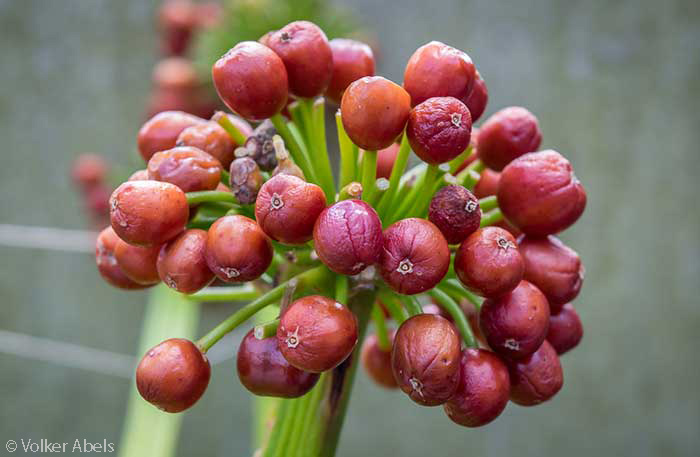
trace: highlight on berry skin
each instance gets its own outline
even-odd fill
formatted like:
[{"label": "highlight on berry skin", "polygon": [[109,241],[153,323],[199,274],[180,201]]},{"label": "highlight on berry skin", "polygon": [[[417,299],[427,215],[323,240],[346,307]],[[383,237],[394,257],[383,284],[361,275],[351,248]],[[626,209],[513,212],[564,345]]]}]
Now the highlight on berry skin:
[{"label": "highlight on berry skin", "polygon": [[[549,400],[563,388],[563,372],[559,357],[570,354],[583,338],[583,307],[575,302],[581,291],[585,269],[580,255],[557,236],[580,219],[586,205],[586,193],[569,160],[555,149],[539,150],[546,129],[525,106],[490,107],[489,95],[500,91],[464,51],[434,40],[418,48],[408,60],[401,85],[376,74],[374,53],[367,44],[349,38],[328,39],[320,26],[301,19],[265,34],[260,40],[237,43],[211,66],[211,80],[225,109],[203,118],[179,111],[161,111],[143,124],[135,140],[143,162],[109,197],[109,222],[96,239],[95,255],[98,272],[108,284],[127,291],[154,287],[202,305],[216,301],[231,314],[196,340],[169,338],[146,352],[136,370],[136,386],[144,400],[172,414],[192,408],[206,392],[212,372],[207,353],[215,345],[227,345],[225,336],[239,328],[242,340],[235,349],[238,386],[254,395],[277,398],[282,412],[270,419],[270,439],[262,444],[261,455],[284,455],[277,441],[289,439],[290,430],[306,430],[294,438],[315,457],[320,445],[334,446],[338,439],[329,432],[342,421],[356,371],[388,390],[399,390],[418,406],[440,406],[451,424],[475,428],[494,422],[510,404],[533,406]],[[76,165],[72,178],[80,188],[93,188],[105,180],[105,165],[88,157]],[[192,70],[173,60],[158,69],[160,85],[190,86]],[[328,135],[337,136],[338,155],[329,149]]]}]

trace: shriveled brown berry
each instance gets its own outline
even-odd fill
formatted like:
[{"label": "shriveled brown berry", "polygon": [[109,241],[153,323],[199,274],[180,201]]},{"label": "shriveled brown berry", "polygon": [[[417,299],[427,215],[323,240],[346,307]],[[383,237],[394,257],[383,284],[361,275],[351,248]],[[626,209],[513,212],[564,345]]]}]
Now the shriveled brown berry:
[{"label": "shriveled brown berry", "polygon": [[350,354],[356,345],[358,336],[357,322],[354,315],[348,308],[332,299],[317,295],[313,295],[300,298],[292,303],[282,316],[277,333],[277,342],[280,350],[287,361],[292,365],[302,370],[317,373],[332,369],[344,361]]},{"label": "shriveled brown berry", "polygon": [[391,288],[400,293],[410,295],[420,293],[432,288],[440,282],[449,269],[450,253],[448,244],[441,232],[433,223],[423,219],[410,218],[398,221],[387,228],[384,232],[383,248],[380,260],[380,272],[384,280]]},{"label": "shriveled brown berry", "polygon": [[230,178],[229,182],[231,187],[231,191],[239,202],[243,204],[251,204],[255,202],[259,191],[263,183],[263,178],[256,162],[249,157],[236,158],[231,164],[230,169]]},{"label": "shriveled brown berry", "polygon": [[486,120],[479,130],[478,143],[479,157],[486,166],[496,171],[500,171],[513,160],[529,152],[536,151],[539,147],[542,137],[537,118],[525,108],[515,106],[502,109],[494,114]]},{"label": "shriveled brown berry", "polygon": [[326,97],[339,105],[344,91],[350,84],[356,80],[366,76],[374,76],[375,72],[375,61],[373,53],[370,47],[366,44],[352,39],[337,38],[330,41],[330,47],[332,52],[333,68],[332,77],[329,85],[326,91]]},{"label": "shriveled brown berry", "polygon": [[474,195],[479,199],[497,194],[500,177],[500,173],[487,168],[480,173],[480,177],[473,189]]},{"label": "shriveled brown berry", "polygon": [[288,78],[284,63],[277,54],[267,47],[257,42],[245,41],[238,44],[230,50],[215,63],[212,69],[213,82],[220,97],[229,108],[246,119],[259,120],[266,119],[280,112],[286,106],[288,94]]},{"label": "shriveled brown berry", "polygon": [[72,166],[71,175],[75,184],[84,189],[88,189],[104,183],[107,173],[108,167],[106,161],[101,156],[94,154],[82,154],[77,157]]},{"label": "shriveled brown berry", "polygon": [[362,149],[375,151],[390,146],[402,132],[408,120],[410,109],[410,96],[402,87],[382,77],[376,76],[361,78],[352,83],[346,90],[341,101],[341,113],[343,126],[351,140]]},{"label": "shriveled brown berry", "polygon": [[584,267],[578,254],[554,236],[550,235],[545,238],[535,238],[524,236],[518,240],[519,250],[523,258],[525,266],[524,278],[538,287],[546,296],[553,312],[560,309],[562,305],[575,299],[578,295],[582,286],[584,275]]},{"label": "shriveled brown berry", "polygon": [[470,94],[476,78],[476,70],[470,57],[464,52],[437,41],[432,41],[418,48],[408,61],[404,75],[404,87],[411,97],[412,107],[432,97],[441,97],[450,96],[465,102]]},{"label": "shriveled brown berry", "polygon": [[111,224],[118,236],[127,243],[140,246],[152,246],[161,244],[177,236],[185,227],[188,220],[189,210],[185,193],[178,187],[169,183],[153,181],[129,181],[120,185],[112,194],[110,201],[110,214]]},{"label": "shriveled brown berry", "polygon": [[149,285],[153,285],[160,282],[156,266],[156,261],[160,250],[160,246],[147,247],[133,246],[119,239],[114,250],[114,255],[123,272],[131,279],[140,284]]},{"label": "shriveled brown berry", "polygon": [[323,210],[317,219],[314,229],[314,248],[321,261],[334,272],[347,275],[357,275],[367,267],[378,262],[381,254],[383,237],[381,221],[376,212],[369,204],[359,200],[350,199],[341,201]]},{"label": "shriveled brown berry", "polygon": [[486,85],[479,72],[476,70],[476,77],[471,91],[466,100],[463,100],[469,109],[472,117],[472,121],[475,122],[482,116],[488,102],[488,90]]},{"label": "shriveled brown berry", "polygon": [[321,188],[317,185],[308,183],[295,176],[284,174],[279,174],[266,181],[259,191],[255,206],[256,219],[265,233],[276,241],[287,244],[302,244],[310,240],[313,235],[313,229],[316,219],[326,206],[326,198]]},{"label": "shriveled brown berry", "polygon": [[428,216],[429,220],[437,226],[450,244],[460,243],[468,236],[479,228],[481,219],[481,211],[478,200],[468,189],[459,185],[448,185],[439,190],[433,197],[430,204]]},{"label": "shriveled brown berry", "polygon": [[147,285],[139,284],[128,277],[119,265],[114,254],[115,248],[120,239],[111,227],[107,227],[97,236],[95,249],[96,257],[96,264],[99,272],[103,279],[113,286],[118,288],[130,290],[131,289],[141,289],[149,286]]},{"label": "shriveled brown berry", "polygon": [[507,366],[495,353],[482,349],[464,349],[462,353],[460,364],[460,381],[456,392],[444,406],[445,411],[450,419],[456,423],[468,427],[478,427],[488,424],[501,414],[508,402],[510,391],[510,380]]},{"label": "shriveled brown berry", "polygon": [[[235,148],[242,145],[237,144],[231,136],[216,122],[211,121],[204,123],[189,127],[181,132],[177,140],[177,146],[190,146],[201,150],[209,154],[220,162],[223,169],[228,169],[234,158],[234,152]],[[228,115],[234,125],[246,136],[250,135],[253,131],[249,124],[244,120],[232,115]]]},{"label": "shriveled brown berry", "polygon": [[522,360],[512,361],[506,361],[508,365],[511,383],[511,389],[510,398],[512,402],[522,406],[534,406],[550,399],[563,387],[563,371],[556,350],[545,340],[537,351]]},{"label": "shriveled brown berry", "polygon": [[209,229],[208,233],[205,257],[210,270],[220,279],[227,282],[246,282],[260,277],[270,265],[273,254],[271,243],[255,221],[244,216],[238,215],[230,215],[218,219]]},{"label": "shriveled brown berry", "polygon": [[315,24],[308,21],[294,21],[269,35],[264,43],[283,60],[289,79],[289,91],[297,97],[312,98],[322,94],[329,85],[333,71],[333,55],[326,34]]},{"label": "shriveled brown berry", "polygon": [[251,135],[247,139],[245,144],[248,154],[258,165],[262,170],[267,171],[274,169],[277,164],[277,160],[275,154],[275,150],[273,142],[273,137],[278,133],[270,120],[265,120],[257,126]]},{"label": "shriveled brown berry", "polygon": [[572,305],[567,303],[558,311],[550,316],[549,327],[548,333],[546,338],[559,355],[563,354],[576,347],[583,337],[583,327],[580,319],[575,309]]},{"label": "shriveled brown berry", "polygon": [[396,333],[392,351],[392,366],[395,379],[401,389],[416,403],[426,406],[434,406],[442,404],[452,397],[458,387],[460,358],[460,338],[453,325],[447,320],[439,316],[430,314],[419,314],[405,321]]},{"label": "shriveled brown berry", "polygon": [[144,124],[139,131],[137,140],[139,152],[147,163],[156,152],[167,150],[176,146],[177,139],[182,131],[188,127],[205,122],[204,120],[196,116],[180,111],[165,111],[157,114]]},{"label": "shriveled brown berry", "polygon": [[219,161],[209,154],[197,148],[188,146],[180,146],[168,150],[155,153],[148,162],[148,169],[149,179],[157,181],[168,182],[177,186],[185,192],[212,190],[216,188],[221,178],[222,167]]},{"label": "shriveled brown berry", "polygon": [[547,335],[550,313],[546,298],[535,286],[526,281],[521,281],[519,285],[511,292],[498,298],[485,300],[482,305],[479,317],[479,324],[490,347],[499,354],[512,359],[520,359],[528,356],[538,349]]},{"label": "shriveled brown berry", "polygon": [[496,227],[485,227],[475,231],[464,240],[457,251],[454,263],[455,271],[459,279],[465,287],[475,293],[484,297],[497,297],[512,291],[519,283],[523,277],[524,265],[522,257],[518,249],[515,238],[506,230]]},{"label": "shriveled brown berry", "polygon": [[453,97],[433,97],[415,106],[410,113],[406,130],[406,134],[412,149],[420,159],[429,164],[438,164],[450,161],[465,151],[470,142],[472,122],[469,110],[465,104]]},{"label": "shriveled brown berry", "polygon": [[586,204],[586,192],[574,173],[570,162],[553,149],[527,154],[517,159],[507,166],[501,174],[498,192],[499,205],[506,219],[526,234],[539,237],[560,232],[575,223],[583,212]]},{"label": "shriveled brown berry", "polygon": [[294,398],[302,396],[313,388],[319,379],[319,374],[302,371],[290,365],[279,350],[276,336],[263,339],[256,338],[252,329],[246,335],[242,341],[237,354],[237,371],[239,379],[246,389],[256,395],[286,398]]},{"label": "shriveled brown berry", "polygon": [[208,359],[196,345],[187,339],[168,339],[148,351],[143,357],[136,370],[136,383],[138,391],[145,400],[164,411],[173,413],[183,411],[193,406],[199,399],[207,388],[210,379],[211,369]]},{"label": "shriveled brown berry", "polygon": [[[366,338],[362,348],[361,357],[362,363],[367,374],[374,382],[383,387],[390,389],[396,389],[398,386],[393,374],[391,360],[391,347],[387,350],[383,349],[379,346],[378,339],[376,334],[372,334]],[[394,334],[393,331],[390,335],[390,341],[393,342]]]},{"label": "shriveled brown berry", "polygon": [[190,229],[183,232],[177,237],[164,245],[160,250],[156,265],[159,277],[167,286],[182,293],[192,294],[210,284],[215,277],[213,272],[208,268],[205,257],[207,236],[207,232],[199,229]]}]

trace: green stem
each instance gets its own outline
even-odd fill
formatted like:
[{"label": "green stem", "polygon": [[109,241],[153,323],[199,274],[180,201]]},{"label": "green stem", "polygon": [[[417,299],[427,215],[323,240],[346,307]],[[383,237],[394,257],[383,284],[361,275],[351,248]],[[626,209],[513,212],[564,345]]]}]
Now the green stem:
[{"label": "green stem", "polygon": [[191,295],[185,295],[189,299],[198,302],[236,302],[252,300],[259,296],[259,292],[251,283],[247,283],[240,286],[214,287],[207,287]]},{"label": "green stem", "polygon": [[239,203],[235,197],[232,193],[224,191],[198,191],[196,192],[192,192],[186,193],[187,202],[190,206],[201,203],[208,202],[220,202]]},{"label": "green stem", "polygon": [[353,181],[341,188],[341,189],[338,195],[337,201],[345,200],[350,199],[356,199],[361,198],[363,189],[361,183]]},{"label": "green stem", "polygon": [[293,123],[288,125],[286,121],[279,113],[270,118],[270,119],[278,133],[284,141],[287,149],[288,149],[293,161],[302,169],[307,179],[311,182],[317,182],[316,176],[310,166],[308,159],[306,147],[302,138]]},{"label": "green stem", "polygon": [[393,166],[389,181],[390,181],[389,188],[382,198],[377,208],[377,211],[381,219],[394,209],[395,202],[395,198],[398,192],[400,181],[407,165],[410,152],[410,146],[406,135],[404,133],[402,140],[396,159]]},{"label": "green stem", "polygon": [[482,217],[480,225],[482,227],[493,225],[503,220],[503,215],[500,208],[496,208],[485,214]]},{"label": "green stem", "polygon": [[335,114],[340,153],[340,186],[341,188],[347,185],[356,179],[356,168],[358,149],[350,139],[345,130],[343,125],[340,110],[338,110]]},{"label": "green stem", "polygon": [[361,183],[363,188],[362,201],[371,202],[373,198],[375,190],[376,182],[377,151],[364,151],[362,161],[362,178]]},{"label": "green stem", "polygon": [[402,296],[401,298],[404,304],[406,309],[411,316],[415,316],[415,315],[423,313],[422,307],[419,302],[415,296]]},{"label": "green stem", "polygon": [[485,169],[485,166],[481,160],[477,159],[463,170],[456,176],[457,183],[469,189],[472,190],[480,178],[479,173]]},{"label": "green stem", "polygon": [[246,137],[231,121],[229,117],[226,113],[221,112],[217,112],[214,117],[216,121],[232,138],[239,146],[243,146],[246,142]]},{"label": "green stem", "polygon": [[442,308],[449,313],[462,336],[465,343],[468,347],[473,348],[478,347],[470,326],[462,310],[457,302],[440,288],[436,287],[429,291],[428,294],[437,301]]},{"label": "green stem", "polygon": [[262,340],[276,335],[280,322],[279,318],[273,320],[266,323],[259,324],[254,327],[254,335],[258,340]]},{"label": "green stem", "polygon": [[312,117],[312,131],[315,147],[315,155],[312,160],[318,163],[317,172],[317,176],[320,180],[321,186],[325,191],[328,202],[332,202],[335,196],[336,190],[332,169],[329,157],[326,138],[325,115],[325,102],[323,96],[315,100],[310,100]]},{"label": "green stem", "polygon": [[344,275],[338,274],[335,279],[335,298],[337,302],[347,306],[348,302],[348,277]]},{"label": "green stem", "polygon": [[475,294],[465,289],[460,282],[456,279],[447,279],[440,283],[439,287],[455,298],[465,299],[472,303],[475,307],[477,311],[480,309],[482,303],[482,299]]},{"label": "green stem", "polygon": [[377,339],[379,348],[385,351],[389,351],[391,348],[391,344],[389,339],[388,334],[387,328],[385,320],[384,313],[380,307],[376,302],[372,307],[372,312],[371,316],[376,328]]},{"label": "green stem", "polygon": [[483,198],[479,200],[479,205],[481,209],[483,212],[487,212],[494,209],[498,207],[498,200],[496,196],[489,196]]},{"label": "green stem", "polygon": [[471,143],[461,154],[454,159],[452,161],[448,162],[449,166],[449,172],[454,174],[461,165],[472,155],[473,150]]},{"label": "green stem", "polygon": [[319,423],[319,413],[320,405],[330,377],[330,373],[323,373],[317,384],[311,392],[310,404],[306,414],[300,435],[305,439],[301,441],[297,456],[301,457],[308,456],[316,456],[315,450],[318,446],[318,436],[321,427],[313,425]]},{"label": "green stem", "polygon": [[388,291],[380,290],[380,299],[389,312],[393,320],[399,325],[405,321],[410,316],[396,295]]}]

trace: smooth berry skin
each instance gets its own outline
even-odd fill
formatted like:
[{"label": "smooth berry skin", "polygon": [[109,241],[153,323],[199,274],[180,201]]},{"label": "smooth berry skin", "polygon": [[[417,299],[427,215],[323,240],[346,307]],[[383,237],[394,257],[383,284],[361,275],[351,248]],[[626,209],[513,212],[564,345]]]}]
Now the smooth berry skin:
[{"label": "smooth berry skin", "polygon": [[406,130],[406,134],[412,149],[420,159],[429,164],[439,164],[447,162],[457,157],[466,149],[470,142],[472,122],[471,115],[466,105],[454,97],[433,97],[419,104],[412,109],[409,116]]},{"label": "smooth berry skin", "polygon": [[147,247],[163,244],[176,236],[184,229],[189,217],[189,209],[184,192],[178,187],[169,183],[153,181],[129,181],[122,184],[113,192],[110,198],[110,217],[112,228],[121,239],[130,244]]},{"label": "smooth berry skin", "polygon": [[459,244],[468,236],[479,229],[482,214],[477,198],[465,187],[457,185],[448,185],[439,190],[433,197],[429,206],[428,219],[438,227],[449,244]]},{"label": "smooth berry skin", "polygon": [[346,89],[341,102],[341,110],[342,122],[347,134],[353,142],[362,149],[376,151],[390,146],[403,131],[408,120],[410,109],[410,96],[402,87],[382,77],[374,76],[360,78],[354,82]]},{"label": "smooth berry skin", "polygon": [[276,337],[261,339],[256,338],[252,329],[246,335],[242,341],[237,354],[237,371],[239,379],[244,387],[255,395],[284,398],[296,398],[302,396],[313,388],[319,379],[319,374],[311,373],[300,370],[290,365],[279,350]]},{"label": "smooth berry skin", "polygon": [[527,235],[540,237],[561,232],[575,223],[584,211],[587,199],[585,190],[574,174],[570,162],[553,149],[527,154],[515,160],[503,170],[499,184],[498,195],[499,205],[506,219]]},{"label": "smooth berry skin", "polygon": [[544,402],[552,398],[563,387],[563,372],[559,358],[556,352],[549,342],[544,341],[537,351],[522,360],[505,360],[508,366],[511,383],[511,389],[510,398],[512,402],[522,406],[533,406]]},{"label": "smooth berry skin", "polygon": [[287,72],[289,83],[289,91],[297,97],[312,98],[323,94],[330,82],[333,72],[333,56],[329,42],[324,32],[314,23],[307,21],[295,21],[272,33],[266,37],[265,44],[277,54],[283,62]]},{"label": "smooth berry skin", "polygon": [[276,53],[267,47],[257,42],[245,41],[238,44],[230,50],[215,63],[212,69],[212,76],[215,87],[220,97],[229,108],[244,118],[254,120],[261,120],[269,118],[278,113],[286,106],[288,95],[288,78],[284,63]]},{"label": "smooth berry skin", "polygon": [[472,116],[472,122],[477,122],[484,112],[488,102],[488,90],[486,85],[479,72],[476,70],[476,77],[471,92],[464,102],[467,106]]},{"label": "smooth berry skin", "polygon": [[172,149],[155,153],[148,162],[148,175],[150,180],[168,182],[177,186],[185,192],[215,190],[220,181],[222,166],[218,160],[209,154],[197,148],[188,146],[179,146]]},{"label": "smooth berry skin", "polygon": [[467,427],[479,427],[490,423],[502,413],[508,403],[510,391],[510,379],[507,366],[495,353],[487,350],[470,348],[462,351],[460,363],[460,381],[456,392],[444,406],[445,411],[450,419],[457,424]]},{"label": "smooth berry skin", "polygon": [[328,268],[337,273],[347,275],[355,275],[379,261],[383,242],[382,227],[381,221],[375,210],[368,204],[359,200],[343,200],[323,210],[317,219],[314,228],[314,247],[320,259]]},{"label": "smooth berry skin", "polygon": [[399,143],[393,143],[389,146],[377,151],[377,162],[376,177],[389,179],[400,148]]},{"label": "smooth berry skin", "polygon": [[500,178],[500,173],[486,168],[481,173],[479,179],[474,187],[473,192],[476,197],[480,199],[490,196],[497,195]]},{"label": "smooth berry skin", "polygon": [[556,237],[551,235],[544,238],[520,237],[518,241],[519,250],[523,258],[525,266],[524,278],[539,288],[547,298],[552,311],[557,311],[566,303],[576,299],[581,289],[585,271],[579,255],[572,249],[567,246]]},{"label": "smooth berry skin", "polygon": [[248,282],[261,276],[269,266],[272,260],[273,252],[272,246],[269,240],[254,220],[240,215],[230,215],[218,219],[208,230],[205,256],[208,267],[222,281],[234,283]]},{"label": "smooth berry skin", "polygon": [[[389,389],[395,389],[399,387],[393,375],[391,360],[391,349],[387,350],[383,350],[378,343],[378,339],[376,333],[368,336],[363,345],[361,355],[361,361],[369,377],[377,384],[382,387]],[[390,334],[390,341],[393,342],[394,333]]]},{"label": "smooth berry skin", "polygon": [[[176,142],[177,146],[188,146],[197,148],[209,154],[219,161],[224,169],[228,169],[231,163],[234,159],[234,150],[241,145],[237,144],[233,138],[216,122],[211,121],[204,123],[189,127],[182,131]],[[247,137],[252,134],[253,130],[249,124],[244,120],[236,116],[228,115],[234,125]]]},{"label": "smooth berry skin", "polygon": [[138,132],[137,143],[139,151],[144,161],[148,162],[153,155],[157,152],[171,149],[176,146],[177,139],[182,131],[191,126],[206,122],[205,120],[193,115],[180,111],[165,111],[157,114],[145,123]]},{"label": "smooth berry skin", "polygon": [[556,350],[557,354],[561,355],[576,347],[580,342],[583,336],[583,327],[579,316],[574,307],[570,304],[564,304],[560,310],[550,316],[549,328],[546,339],[552,346]]},{"label": "smooth berry skin", "polygon": [[148,170],[146,169],[140,169],[142,170],[138,170],[131,174],[127,181],[145,181],[149,180],[148,174]]},{"label": "smooth berry skin", "polygon": [[263,184],[258,193],[255,205],[255,216],[262,230],[271,238],[279,242],[290,245],[302,244],[312,239],[314,226],[317,218],[326,206],[326,198],[321,188],[317,185],[308,183],[298,177],[286,174],[277,174]]},{"label": "smooth berry skin", "polygon": [[500,171],[513,160],[529,152],[535,151],[539,148],[542,137],[537,118],[525,108],[515,106],[502,109],[494,114],[485,121],[479,130],[478,141],[478,151],[479,157],[486,166],[496,171]]},{"label": "smooth berry skin", "polygon": [[517,246],[515,238],[506,230],[496,227],[485,227],[475,231],[464,240],[457,250],[454,262],[455,271],[460,282],[468,289],[474,293],[484,297],[499,297],[512,291],[522,280],[524,272],[524,263]]},{"label": "smooth berry skin", "polygon": [[352,352],[357,342],[358,336],[357,320],[352,312],[345,306],[332,299],[317,295],[313,295],[300,298],[291,304],[288,309],[283,312],[277,332],[277,344],[284,357],[290,364],[298,369],[314,373],[320,373],[334,368],[344,361]]},{"label": "smooth berry skin", "polygon": [[404,75],[404,87],[411,97],[411,105],[415,106],[432,97],[454,97],[463,102],[467,100],[472,90],[476,77],[476,69],[470,57],[464,52],[437,41],[432,41],[418,48],[408,61]]},{"label": "smooth berry skin", "polygon": [[390,226],[384,231],[382,252],[380,260],[380,273],[386,283],[394,290],[402,294],[409,295],[417,294],[431,289],[441,281],[449,269],[450,256],[449,245],[440,231],[433,223],[423,219],[410,218],[398,221]]},{"label": "smooth berry skin", "polygon": [[159,277],[167,286],[181,293],[190,294],[197,292],[211,283],[215,277],[214,273],[208,268],[205,255],[207,238],[207,232],[199,229],[188,229],[162,247],[159,253],[156,265]]},{"label": "smooth berry skin", "polygon": [[400,388],[415,402],[424,406],[435,406],[443,404],[453,396],[459,383],[460,349],[460,338],[454,327],[448,320],[434,314],[420,314],[410,318],[403,323],[395,335],[391,358],[394,377]]},{"label": "smooth berry skin", "polygon": [[548,331],[550,312],[546,298],[535,286],[526,281],[521,281],[519,285],[510,293],[494,299],[489,298],[483,302],[479,316],[480,327],[491,349],[500,355],[512,359],[521,359],[528,356],[537,350],[545,339]]},{"label": "smooth berry skin", "polygon": [[111,227],[106,227],[98,236],[96,240],[95,250],[96,264],[99,272],[103,279],[111,285],[120,289],[131,290],[142,289],[148,287],[148,285],[140,284],[128,277],[119,265],[115,256],[115,246],[121,241],[117,235]]},{"label": "smooth berry skin", "polygon": [[143,357],[136,370],[136,383],[138,391],[145,400],[166,412],[174,413],[183,411],[193,406],[199,399],[207,388],[210,379],[211,371],[209,362],[205,354],[191,341],[184,339],[169,339],[150,349]]},{"label": "smooth berry skin", "polygon": [[139,284],[148,285],[153,285],[160,282],[156,266],[157,259],[161,246],[145,247],[134,246],[120,240],[115,244],[114,255],[123,272],[131,279]]},{"label": "smooth berry skin", "polygon": [[370,47],[366,44],[356,40],[341,38],[330,40],[330,47],[332,52],[333,64],[333,70],[331,80],[326,92],[326,97],[335,103],[339,105],[346,88],[353,82],[365,76],[374,76],[375,72],[375,61],[373,53]]}]

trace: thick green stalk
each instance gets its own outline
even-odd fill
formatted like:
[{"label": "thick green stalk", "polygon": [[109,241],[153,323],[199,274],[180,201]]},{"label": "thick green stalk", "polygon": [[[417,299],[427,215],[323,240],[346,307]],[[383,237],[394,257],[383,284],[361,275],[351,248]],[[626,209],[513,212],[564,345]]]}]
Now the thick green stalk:
[{"label": "thick green stalk", "polygon": [[412,295],[407,295],[401,297],[406,309],[411,316],[415,316],[415,315],[423,313],[422,307],[416,297]]},{"label": "thick green stalk", "polygon": [[378,345],[382,350],[387,351],[391,349],[391,344],[389,338],[383,310],[379,306],[376,302],[372,307],[372,319],[375,325],[377,337]]},{"label": "thick green stalk", "polygon": [[254,335],[256,339],[262,340],[276,335],[280,322],[279,318],[267,322],[258,324],[254,327]]},{"label": "thick green stalk", "polygon": [[198,191],[186,193],[187,203],[191,206],[197,204],[208,202],[220,202],[239,203],[232,193],[224,191]]},{"label": "thick green stalk", "polygon": [[312,131],[315,147],[315,154],[312,161],[318,163],[317,174],[320,180],[321,186],[325,191],[328,202],[332,202],[335,196],[336,188],[328,152],[326,137],[325,116],[325,102],[323,96],[314,101],[310,100],[311,106],[312,122]]},{"label": "thick green stalk", "polygon": [[405,321],[410,316],[397,296],[391,292],[387,290],[380,290],[380,298],[382,302],[389,312],[393,320],[399,325]]},{"label": "thick green stalk", "polygon": [[363,190],[362,197],[362,201],[371,202],[375,193],[376,183],[377,152],[377,151],[366,151],[363,152],[362,163],[362,178],[361,182]]},{"label": "thick green stalk", "polygon": [[358,147],[351,141],[346,132],[342,123],[342,118],[339,109],[335,114],[340,153],[340,188],[341,188],[356,180],[357,171],[356,168],[358,152]]},{"label": "thick green stalk", "polygon": [[243,146],[246,142],[246,137],[231,121],[228,115],[222,112],[217,112],[214,117],[216,121],[232,138],[239,146]]},{"label": "thick green stalk", "polygon": [[260,295],[259,291],[250,283],[247,283],[240,286],[216,287],[207,287],[191,295],[185,295],[185,297],[191,300],[199,302],[223,302],[246,301],[255,299]]},{"label": "thick green stalk", "polygon": [[465,289],[457,279],[446,279],[439,284],[440,288],[456,299],[465,299],[472,303],[475,307],[477,311],[480,309],[483,300],[479,297],[471,292]]},{"label": "thick green stalk", "polygon": [[396,204],[395,200],[398,193],[400,181],[408,162],[410,151],[410,146],[406,135],[404,133],[399,151],[393,166],[389,181],[390,181],[389,188],[383,196],[377,208],[378,213],[382,219],[393,210]]},{"label": "thick green stalk", "polygon": [[307,179],[311,182],[317,182],[315,175],[310,167],[308,156],[308,152],[302,136],[300,136],[293,123],[288,124],[281,114],[277,114],[270,118],[270,119],[278,133],[284,141],[287,149],[288,149],[293,161],[302,169]]},{"label": "thick green stalk", "polygon": [[503,215],[500,208],[496,208],[485,214],[482,217],[480,225],[482,227],[493,225],[503,220]]},{"label": "thick green stalk", "polygon": [[479,205],[481,209],[483,212],[487,212],[494,209],[498,207],[498,200],[496,196],[489,196],[483,198],[479,200]]},{"label": "thick green stalk", "polygon": [[462,310],[456,301],[441,289],[436,287],[429,291],[428,294],[435,299],[442,308],[449,313],[458,329],[466,345],[471,348],[475,348],[478,347],[470,326]]},{"label": "thick green stalk", "polygon": [[467,159],[471,156],[473,152],[473,148],[470,144],[461,154],[454,159],[452,161],[448,162],[449,166],[449,172],[454,174],[461,165],[466,162]]}]

